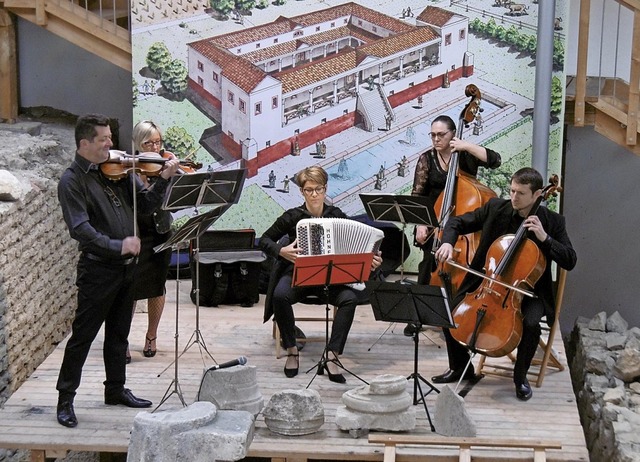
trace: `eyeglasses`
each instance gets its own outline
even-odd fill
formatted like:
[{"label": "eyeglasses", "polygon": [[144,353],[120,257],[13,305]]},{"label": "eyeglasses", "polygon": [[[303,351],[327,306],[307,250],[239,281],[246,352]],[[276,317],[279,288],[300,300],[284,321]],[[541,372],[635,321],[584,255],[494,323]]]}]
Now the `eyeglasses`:
[{"label": "eyeglasses", "polygon": [[432,139],[437,139],[435,138],[441,139],[445,137],[447,133],[451,132],[451,130],[448,130],[444,132],[430,132],[429,135],[431,138]]},{"label": "eyeglasses", "polygon": [[142,143],[142,146],[149,147],[161,147],[163,144],[163,140],[160,140],[156,141],[146,141]]},{"label": "eyeglasses", "polygon": [[310,196],[312,196],[314,192],[319,195],[323,194],[326,190],[326,186],[319,186],[315,188],[303,188],[302,191],[305,195]]}]

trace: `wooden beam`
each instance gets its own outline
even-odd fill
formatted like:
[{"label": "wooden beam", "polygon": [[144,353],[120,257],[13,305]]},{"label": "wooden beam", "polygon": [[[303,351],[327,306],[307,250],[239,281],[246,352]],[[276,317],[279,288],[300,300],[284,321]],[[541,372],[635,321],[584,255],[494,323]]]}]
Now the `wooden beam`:
[{"label": "wooden beam", "polygon": [[626,144],[630,146],[637,146],[637,140],[639,100],[640,96],[639,92],[640,82],[640,11],[635,11],[632,43],[636,45],[632,49],[630,68],[629,97],[628,95],[628,117],[626,139]]},{"label": "wooden beam", "polygon": [[596,115],[596,122],[594,126],[595,131],[621,146],[622,146],[629,150],[636,155],[640,155],[640,145],[630,146],[626,145],[625,141],[626,137],[626,124],[622,123],[618,118],[610,114],[611,113],[616,111],[611,111],[611,108],[606,108],[606,112],[603,108],[601,102],[593,105],[597,108]]},{"label": "wooden beam", "polygon": [[5,8],[0,8],[0,119],[11,123],[15,122],[18,116],[18,81],[16,43],[16,36],[14,23],[11,15]]},{"label": "wooden beam", "polygon": [[46,9],[46,5],[45,0],[35,0],[35,4],[36,24],[40,26],[46,27],[47,22]]},{"label": "wooden beam", "polygon": [[588,47],[589,35],[589,27],[590,23],[589,18],[591,0],[582,0],[580,4],[578,43],[576,86],[574,125],[580,127],[584,126],[585,122],[585,104],[587,76]]}]

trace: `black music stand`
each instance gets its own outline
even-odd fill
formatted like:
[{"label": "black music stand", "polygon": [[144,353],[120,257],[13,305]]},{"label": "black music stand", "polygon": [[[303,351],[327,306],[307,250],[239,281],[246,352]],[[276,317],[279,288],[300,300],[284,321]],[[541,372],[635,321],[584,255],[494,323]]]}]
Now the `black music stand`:
[{"label": "black music stand", "polygon": [[[379,194],[360,194],[366,213],[372,220],[384,222],[398,222],[402,224],[402,230],[404,235],[407,224],[422,225],[426,225],[434,228],[438,227],[438,220],[428,197],[424,196],[399,195]],[[404,264],[404,260],[401,265],[401,280],[403,280]],[[404,238],[402,241],[402,255],[404,255]]]},{"label": "black music stand", "polygon": [[[223,214],[225,208],[219,207],[206,213],[190,218],[184,225],[164,243],[154,248],[157,253],[168,248],[177,248],[178,253],[181,245],[187,243],[201,234]],[[174,378],[157,407],[153,410],[157,410],[173,393],[177,394],[182,404],[186,407],[186,403],[182,395],[179,383],[178,372],[178,359],[187,349],[187,348],[178,356],[179,322],[179,305],[180,283],[179,276],[176,280],[175,333],[174,361],[167,366],[158,376],[159,378],[173,363],[174,367]],[[211,358],[215,361],[206,348],[205,344],[205,349]]]},{"label": "black music stand", "polygon": [[[435,228],[439,226],[435,211],[428,197],[424,196],[400,195],[378,194],[359,194],[367,215],[373,220],[385,222],[398,222],[402,224],[402,233],[405,234],[407,224],[422,225],[426,225]],[[393,325],[392,322],[372,345],[369,350],[380,340]],[[400,281],[404,284],[404,260],[401,265],[401,270]],[[402,255],[404,255],[404,237],[402,240]],[[433,343],[433,339],[427,338]]]},{"label": "black music stand", "polygon": [[[408,285],[397,282],[367,281],[366,285],[371,293],[370,299],[375,319],[390,322],[418,323],[429,326],[450,328],[454,327],[451,311],[445,289],[438,286],[420,285]],[[438,389],[421,375],[418,370],[418,359],[419,331],[413,333],[414,347],[414,364],[413,373],[406,378],[414,380],[413,389],[413,404],[416,405],[422,402],[432,431],[435,431],[424,397],[432,391],[439,393]],[[420,381],[429,387],[428,392],[424,394]],[[418,400],[418,390],[420,395]]]},{"label": "black music stand", "polygon": [[[164,202],[163,209],[168,210],[178,210],[193,207],[197,210],[201,206],[210,206],[220,210],[214,220],[209,222],[207,226],[200,226],[199,221],[190,219],[176,234],[188,236],[189,241],[195,239],[196,244],[192,254],[197,260],[199,256],[199,238],[216,219],[233,204],[237,203],[247,174],[245,168],[232,170],[198,173],[178,176],[174,178]],[[200,265],[196,265],[196,285],[195,289],[196,305],[196,324],[193,334],[181,354],[185,353],[193,344],[198,344],[205,368],[203,349],[217,365],[216,361],[208,350],[199,327],[199,273]],[[156,251],[162,250],[163,246],[159,246]]]},{"label": "black music stand", "polygon": [[363,253],[361,254],[334,254],[310,256],[299,256],[295,261],[291,287],[308,286],[322,286],[325,302],[325,346],[319,362],[309,369],[307,373],[316,368],[316,372],[306,388],[310,386],[318,374],[322,373],[328,362],[332,362],[346,372],[364,383],[368,384],[365,380],[347,369],[336,357],[328,359],[329,331],[329,285],[344,285],[354,283],[361,283],[368,280],[373,259],[373,253]]}]

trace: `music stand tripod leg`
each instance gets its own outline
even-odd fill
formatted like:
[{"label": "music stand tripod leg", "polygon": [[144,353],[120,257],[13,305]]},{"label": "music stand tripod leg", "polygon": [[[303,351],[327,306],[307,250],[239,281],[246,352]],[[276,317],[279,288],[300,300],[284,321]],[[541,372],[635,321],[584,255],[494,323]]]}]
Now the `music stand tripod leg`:
[{"label": "music stand tripod leg", "polygon": [[[174,354],[174,361],[161,372],[157,377],[160,377],[173,363],[174,367],[174,377],[159,404],[153,411],[154,412],[161,407],[163,403],[167,401],[169,397],[175,393],[179,398],[184,407],[187,406],[185,401],[179,384],[178,371],[178,361],[180,356],[178,355],[179,337],[179,292],[180,280],[177,276],[176,281],[176,292],[175,315]],[[178,262],[179,260],[179,249],[178,251]],[[179,268],[178,270],[178,275],[179,277]]]},{"label": "music stand tripod leg", "polygon": [[[413,404],[416,405],[422,403],[432,432],[435,432],[435,427],[432,422],[425,398],[430,393],[433,391],[439,393],[439,390],[430,382],[420,375],[418,371],[418,357],[419,333],[417,332],[413,334],[414,344],[414,371],[407,379],[413,379]],[[430,388],[425,394],[420,383],[422,381]],[[419,391],[420,399],[418,399],[418,393]]]}]

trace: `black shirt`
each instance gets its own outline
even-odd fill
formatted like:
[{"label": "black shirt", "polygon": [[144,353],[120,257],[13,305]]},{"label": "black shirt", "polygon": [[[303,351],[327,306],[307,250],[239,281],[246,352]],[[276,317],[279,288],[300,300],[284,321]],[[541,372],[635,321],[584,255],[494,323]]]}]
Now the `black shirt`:
[{"label": "black shirt", "polygon": [[[134,235],[134,219],[131,175],[122,180],[112,181],[103,176],[97,165],[76,153],[74,161],[64,172],[58,185],[58,197],[66,224],[73,239],[78,240],[80,251],[94,254],[104,258],[121,259],[127,257],[121,255],[123,238]],[[150,188],[146,189],[136,174],[137,207],[140,214],[150,214],[161,204],[169,181],[159,177]]]}]

